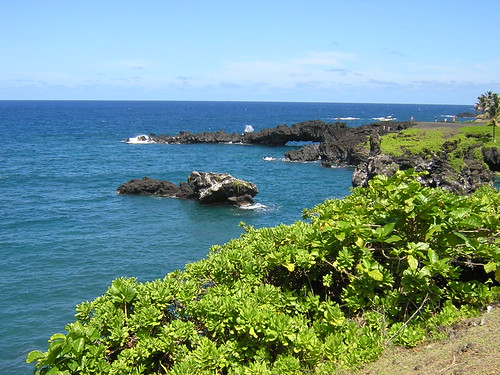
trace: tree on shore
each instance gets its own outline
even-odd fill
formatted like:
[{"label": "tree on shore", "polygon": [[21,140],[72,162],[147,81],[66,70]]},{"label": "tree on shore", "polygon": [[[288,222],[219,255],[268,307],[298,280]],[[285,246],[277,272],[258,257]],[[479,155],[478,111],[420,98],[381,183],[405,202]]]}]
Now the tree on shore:
[{"label": "tree on shore", "polygon": [[493,128],[493,142],[497,143],[496,142],[496,130],[497,124],[500,120],[500,98],[499,94],[489,91],[476,98],[478,99],[475,105],[475,110],[481,113],[477,116],[479,118],[491,121]]}]

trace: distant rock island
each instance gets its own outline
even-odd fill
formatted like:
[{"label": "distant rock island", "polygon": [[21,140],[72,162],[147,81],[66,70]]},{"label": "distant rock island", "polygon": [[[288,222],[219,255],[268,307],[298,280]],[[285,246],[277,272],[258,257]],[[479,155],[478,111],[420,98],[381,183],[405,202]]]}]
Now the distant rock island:
[{"label": "distant rock island", "polygon": [[129,195],[149,195],[190,199],[196,200],[203,204],[229,204],[237,206],[248,206],[254,203],[253,197],[259,193],[256,185],[250,182],[238,179],[226,173],[218,173],[193,171],[187,179],[187,182],[182,182],[178,185],[165,180],[158,180],[147,177],[140,179],[133,179],[119,186],[117,189],[118,194]]}]

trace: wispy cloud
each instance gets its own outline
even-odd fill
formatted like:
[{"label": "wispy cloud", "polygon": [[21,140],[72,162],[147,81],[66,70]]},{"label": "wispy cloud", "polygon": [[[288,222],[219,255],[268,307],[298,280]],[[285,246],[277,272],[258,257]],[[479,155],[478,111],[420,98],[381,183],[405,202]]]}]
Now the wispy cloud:
[{"label": "wispy cloud", "polygon": [[213,73],[219,82],[223,80],[241,83],[248,83],[252,82],[263,81],[273,85],[293,85],[295,80],[301,80],[305,79],[313,81],[329,80],[325,72],[337,72],[347,74],[349,71],[346,64],[352,60],[356,60],[353,54],[333,52],[326,52],[310,52],[300,56],[284,59],[272,61],[261,60],[257,61],[227,62],[220,71]]}]

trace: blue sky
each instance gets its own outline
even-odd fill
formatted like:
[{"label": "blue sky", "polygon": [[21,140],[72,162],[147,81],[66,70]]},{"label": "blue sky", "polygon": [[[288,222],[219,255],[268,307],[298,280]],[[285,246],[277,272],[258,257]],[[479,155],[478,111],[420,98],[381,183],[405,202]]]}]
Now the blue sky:
[{"label": "blue sky", "polygon": [[497,29],[500,4],[498,0],[397,0],[341,0],[256,0],[250,1],[228,0],[143,0],[84,0],[0,0],[0,99],[189,100],[208,100],[330,102],[473,104],[478,96],[487,90],[500,91],[500,52]]}]

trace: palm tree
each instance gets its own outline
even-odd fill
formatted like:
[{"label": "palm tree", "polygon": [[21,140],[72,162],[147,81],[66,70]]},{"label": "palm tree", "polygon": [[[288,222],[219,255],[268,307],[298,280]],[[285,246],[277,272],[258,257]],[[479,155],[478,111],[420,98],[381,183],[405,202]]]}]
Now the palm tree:
[{"label": "palm tree", "polygon": [[499,94],[489,91],[484,94],[478,97],[475,106],[476,111],[481,113],[477,117],[480,118],[491,121],[493,128],[493,142],[497,143],[496,142],[496,131],[497,123],[500,122],[500,98]]}]

